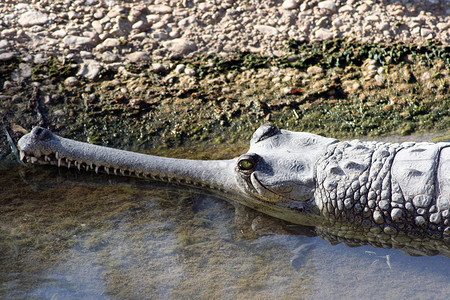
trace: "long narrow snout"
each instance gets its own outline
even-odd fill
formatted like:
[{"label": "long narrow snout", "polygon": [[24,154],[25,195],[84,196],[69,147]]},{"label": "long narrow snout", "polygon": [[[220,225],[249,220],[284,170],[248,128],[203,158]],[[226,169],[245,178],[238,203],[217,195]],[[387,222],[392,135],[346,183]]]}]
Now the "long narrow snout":
[{"label": "long narrow snout", "polygon": [[204,186],[220,190],[235,190],[233,171],[235,160],[192,160],[161,157],[110,148],[76,141],[59,137],[48,130],[40,127],[35,127],[32,131],[21,138],[18,143],[21,160],[29,163],[64,166],[93,171],[111,173],[118,175],[134,175],[169,181],[174,181],[193,185]]}]

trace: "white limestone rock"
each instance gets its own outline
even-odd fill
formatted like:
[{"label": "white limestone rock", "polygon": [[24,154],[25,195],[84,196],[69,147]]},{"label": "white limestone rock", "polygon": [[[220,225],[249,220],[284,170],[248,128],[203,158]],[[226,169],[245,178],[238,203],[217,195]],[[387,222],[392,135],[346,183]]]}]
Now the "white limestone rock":
[{"label": "white limestone rock", "polygon": [[172,52],[176,55],[184,55],[188,54],[197,50],[197,47],[195,43],[187,39],[181,38],[177,39],[175,39],[164,42],[163,45],[164,47]]},{"label": "white limestone rock", "polygon": [[43,25],[47,23],[49,19],[47,14],[41,12],[35,11],[30,11],[23,13],[20,17],[18,21],[19,24],[24,27],[30,27],[36,25]]},{"label": "white limestone rock", "polygon": [[281,7],[284,9],[290,10],[295,9],[298,7],[299,3],[297,1],[293,0],[285,0],[282,5]]},{"label": "white limestone rock", "polygon": [[95,79],[98,75],[102,68],[101,64],[95,60],[85,60],[80,66],[78,73],[77,71],[77,76],[82,76],[90,80]]}]

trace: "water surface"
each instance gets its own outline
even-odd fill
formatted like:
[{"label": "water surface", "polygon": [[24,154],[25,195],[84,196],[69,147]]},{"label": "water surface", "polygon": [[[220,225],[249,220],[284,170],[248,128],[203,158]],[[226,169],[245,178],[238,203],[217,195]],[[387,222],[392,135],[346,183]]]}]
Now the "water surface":
[{"label": "water surface", "polygon": [[0,172],[0,298],[11,299],[193,299],[272,299],[282,297],[286,299],[327,299],[334,298],[447,299],[450,295],[450,259],[442,256],[426,257],[412,257],[393,249],[379,249],[368,246],[351,248],[342,244],[334,246],[317,237],[279,235],[275,234],[263,236],[249,234],[248,229],[236,225],[234,207],[228,202],[200,192],[161,183],[144,183],[137,180],[95,175],[85,172],[58,170],[54,168],[9,166]]}]

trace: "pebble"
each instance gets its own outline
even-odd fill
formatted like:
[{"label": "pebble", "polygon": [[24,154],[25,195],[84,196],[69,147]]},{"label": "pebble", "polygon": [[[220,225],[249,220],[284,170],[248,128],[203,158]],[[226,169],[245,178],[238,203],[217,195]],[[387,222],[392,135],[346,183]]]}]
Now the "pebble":
[{"label": "pebble", "polygon": [[169,38],[169,36],[165,31],[161,30],[156,30],[156,31],[152,33],[152,38],[154,38],[156,40],[161,41],[168,40]]},{"label": "pebble", "polygon": [[121,44],[119,40],[115,38],[107,38],[99,45],[98,46],[98,47],[105,48],[112,48],[120,46]]},{"label": "pebble", "polygon": [[157,73],[162,72],[166,71],[165,70],[165,68],[163,64],[159,63],[153,63],[151,68],[152,68],[153,71]]},{"label": "pebble", "polygon": [[143,29],[145,24],[142,20],[138,20],[140,21],[135,22],[132,26],[133,29]]},{"label": "pebble", "polygon": [[362,4],[357,7],[357,11],[361,14],[362,14],[370,10],[370,6],[368,4],[364,3]]},{"label": "pebble", "polygon": [[57,30],[53,32],[52,31],[52,35],[56,38],[63,38],[67,35],[67,31],[63,29],[59,29]]},{"label": "pebble", "polygon": [[13,83],[9,81],[5,81],[3,85],[3,89],[6,90],[7,90],[14,86],[14,85]]},{"label": "pebble", "polygon": [[185,74],[191,76],[195,76],[197,74],[195,70],[195,69],[188,67],[186,67],[184,71]]},{"label": "pebble", "polygon": [[178,64],[175,68],[175,72],[179,74],[183,73],[186,67],[184,64]]},{"label": "pebble", "polygon": [[103,27],[99,20],[95,20],[92,22],[92,26],[96,33],[97,32],[99,34],[103,33]]},{"label": "pebble", "polygon": [[380,17],[377,15],[373,15],[373,14],[368,16],[364,19],[367,21],[376,22],[380,21]]},{"label": "pebble", "polygon": [[311,76],[321,74],[324,72],[323,68],[322,68],[318,66],[312,66],[307,68],[307,74]]},{"label": "pebble", "polygon": [[47,23],[48,21],[48,15],[40,12],[34,11],[28,11],[21,15],[18,21],[18,23],[22,26],[26,27],[30,27],[36,25],[43,25]]},{"label": "pebble", "polygon": [[295,9],[299,6],[299,3],[297,1],[293,0],[285,0],[282,5],[281,7],[284,9],[290,10]]},{"label": "pebble", "polygon": [[278,35],[279,32],[278,31],[275,27],[266,25],[255,25],[254,28],[261,33],[265,34],[266,35]]},{"label": "pebble", "polygon": [[435,26],[441,31],[442,31],[446,30],[450,28],[450,22],[446,23],[441,23],[443,22],[439,23]]},{"label": "pebble", "polygon": [[385,77],[382,75],[377,74],[377,75],[374,76],[375,81],[379,84],[383,84],[385,80]]},{"label": "pebble", "polygon": [[44,55],[46,54],[39,53],[37,54],[33,57],[33,62],[37,64],[42,64],[46,63],[49,59],[50,58]]},{"label": "pebble", "polygon": [[80,51],[80,57],[83,58],[92,58],[93,56],[93,54],[89,51]]},{"label": "pebble", "polygon": [[421,28],[420,32],[421,36],[427,38],[425,39],[429,39],[433,38],[434,34],[432,30],[430,29],[425,28]]},{"label": "pebble", "polygon": [[95,60],[90,60],[88,59],[83,61],[80,65],[80,67],[77,73],[77,76],[82,76],[86,78],[91,80],[96,78],[101,70],[102,68],[101,64]]},{"label": "pebble", "polygon": [[65,85],[71,87],[73,87],[79,84],[79,80],[75,77],[72,76],[67,78],[66,79],[64,82]]},{"label": "pebble", "polygon": [[8,40],[0,40],[0,49],[5,48],[9,46],[9,44]]},{"label": "pebble", "polygon": [[195,43],[189,40],[182,38],[178,38],[180,39],[174,39],[163,43],[163,46],[174,53],[176,55],[184,55],[188,54],[197,50],[197,47]]},{"label": "pebble", "polygon": [[3,32],[2,30],[0,36],[5,37],[12,36],[16,35],[16,29],[12,28],[8,29],[4,29]]},{"label": "pebble", "polygon": [[108,63],[112,63],[118,61],[119,59],[118,55],[110,51],[106,51],[102,53],[98,56],[100,58],[102,62]]},{"label": "pebble", "polygon": [[352,5],[343,5],[343,6],[339,8],[339,13],[352,12],[354,9]]},{"label": "pebble", "polygon": [[343,24],[342,20],[339,17],[335,19],[332,22],[332,26],[337,27],[335,28],[340,28]]},{"label": "pebble", "polygon": [[148,61],[150,60],[150,55],[149,57],[148,53],[142,51],[139,51],[131,53],[126,56],[129,61],[134,63]]},{"label": "pebble", "polygon": [[172,13],[173,10],[172,7],[165,5],[151,5],[147,7],[150,12],[162,14],[168,14]]},{"label": "pebble", "polygon": [[329,40],[333,38],[334,34],[328,29],[319,28],[315,33],[315,37],[317,40],[321,40],[321,41],[325,40]]},{"label": "pebble", "polygon": [[331,12],[335,12],[337,9],[336,5],[334,1],[321,1],[323,2],[319,2],[318,5],[319,8],[327,10]]},{"label": "pebble", "polygon": [[147,38],[147,34],[144,32],[140,32],[142,33],[135,34],[130,36],[130,39],[133,40],[145,40],[143,39]]},{"label": "pebble", "polygon": [[67,46],[77,48],[81,46],[91,45],[95,43],[94,42],[91,38],[88,37],[76,36],[69,35],[64,38],[63,41]]},{"label": "pebble", "polygon": [[21,77],[26,78],[27,78],[31,77],[32,73],[32,69],[30,65],[27,63],[20,63],[19,66],[19,72]]}]

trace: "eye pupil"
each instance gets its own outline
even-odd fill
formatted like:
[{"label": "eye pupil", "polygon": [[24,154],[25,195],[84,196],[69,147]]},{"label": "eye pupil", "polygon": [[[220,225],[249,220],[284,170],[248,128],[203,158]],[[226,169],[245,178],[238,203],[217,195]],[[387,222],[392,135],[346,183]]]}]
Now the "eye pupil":
[{"label": "eye pupil", "polygon": [[245,170],[251,170],[253,168],[254,164],[250,160],[244,159],[246,160],[241,160],[239,163],[239,165],[240,169]]}]

